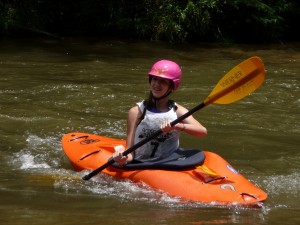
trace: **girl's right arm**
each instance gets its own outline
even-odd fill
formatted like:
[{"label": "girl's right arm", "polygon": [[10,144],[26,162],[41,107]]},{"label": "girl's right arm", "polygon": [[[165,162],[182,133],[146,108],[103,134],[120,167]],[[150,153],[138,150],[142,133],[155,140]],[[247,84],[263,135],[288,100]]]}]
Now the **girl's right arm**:
[{"label": "girl's right arm", "polygon": [[[136,128],[138,124],[139,119],[141,116],[141,112],[138,106],[136,105],[129,110],[127,120],[127,131],[126,146],[126,150],[134,145],[134,140],[135,136]],[[128,154],[128,159],[129,163],[133,158],[133,154]]]},{"label": "girl's right arm", "polygon": [[[134,142],[135,133],[137,125],[138,118],[140,118],[141,114],[141,113],[138,106],[134,106],[129,110],[127,120],[127,132],[126,145],[126,149],[128,149],[133,146]],[[113,155],[114,160],[121,165],[122,163],[123,165],[126,161],[129,162],[133,160],[133,154],[131,153],[127,155],[127,157],[122,156],[122,152],[126,150],[116,150],[114,154]]]}]

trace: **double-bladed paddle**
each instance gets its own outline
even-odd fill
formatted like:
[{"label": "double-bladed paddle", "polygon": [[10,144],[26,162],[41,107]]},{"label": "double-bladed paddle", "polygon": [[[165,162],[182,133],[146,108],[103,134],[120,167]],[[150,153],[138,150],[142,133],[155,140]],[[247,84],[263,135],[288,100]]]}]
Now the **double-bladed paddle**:
[{"label": "double-bladed paddle", "polygon": [[[179,117],[175,120],[171,122],[171,126],[175,125],[191,115],[195,112],[211,104],[229,104],[239,100],[243,98],[257,89],[264,82],[265,78],[265,68],[263,63],[260,58],[255,56],[248,59],[236,66],[225,75],[223,77],[217,84],[213,90],[207,98],[203,102]],[[153,139],[162,134],[162,130],[158,130],[150,136],[146,138],[124,151],[121,155],[125,156],[134,151],[146,143]],[[88,180],[100,172],[107,167],[114,163],[114,161],[111,157],[105,164],[94,170],[90,173],[81,178],[84,180]]]}]

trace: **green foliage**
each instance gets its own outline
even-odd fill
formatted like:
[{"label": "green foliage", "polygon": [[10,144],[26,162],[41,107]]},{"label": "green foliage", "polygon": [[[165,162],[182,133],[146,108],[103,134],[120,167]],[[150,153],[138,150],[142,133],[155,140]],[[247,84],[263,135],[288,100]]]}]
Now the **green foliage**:
[{"label": "green foliage", "polygon": [[129,0],[84,0],[74,0],[70,1],[64,0],[6,0],[0,2],[0,34],[47,34],[54,33],[60,35],[82,35],[115,36],[123,38],[138,38],[150,40],[164,40],[175,43],[189,41],[210,41],[255,42],[276,41],[283,38],[288,40],[292,37],[300,39],[297,22],[300,16],[300,7],[297,0]]},{"label": "green foliage", "polygon": [[213,23],[221,25],[220,34],[221,37],[225,37],[228,36],[235,39],[235,41],[253,41],[274,40],[279,38],[283,32],[285,28],[284,23],[284,19],[282,16],[282,12],[290,11],[292,4],[284,0],[261,1],[261,0],[228,0],[221,6],[223,13],[227,16],[216,15]]},{"label": "green foliage", "polygon": [[12,24],[14,24],[14,20],[15,10],[12,6],[11,8],[10,5],[6,5],[2,2],[0,2],[0,31],[2,30],[3,32],[8,31]]},{"label": "green foliage", "polygon": [[210,11],[216,10],[216,1],[198,0],[181,1],[171,0],[158,0],[154,1],[146,0],[140,6],[144,7],[137,7],[135,12],[130,15],[134,15],[133,22],[133,30],[135,30],[138,37],[143,38],[148,38],[156,40],[167,40],[170,42],[181,42],[206,35],[211,29],[211,15]]}]

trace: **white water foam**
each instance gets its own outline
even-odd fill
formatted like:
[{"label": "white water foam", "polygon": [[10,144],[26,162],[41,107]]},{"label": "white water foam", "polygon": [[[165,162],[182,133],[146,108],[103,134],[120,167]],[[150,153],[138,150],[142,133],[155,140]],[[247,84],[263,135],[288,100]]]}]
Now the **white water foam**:
[{"label": "white water foam", "polygon": [[27,153],[28,154],[24,153],[26,154],[23,154],[18,157],[18,161],[22,162],[21,163],[20,169],[24,170],[36,168],[50,168],[50,164],[49,166],[46,162],[42,162],[40,163],[36,161],[34,156]]},{"label": "white water foam", "polygon": [[13,155],[11,161],[13,165],[18,167],[22,170],[28,170],[37,168],[41,169],[42,168],[49,169],[47,168],[59,167],[61,164],[59,155],[62,154],[58,152],[62,150],[61,149],[60,144],[57,139],[52,137],[42,138],[35,135],[29,135],[27,139],[26,138],[27,145],[26,147]]},{"label": "white water foam", "polygon": [[117,180],[105,174],[100,174],[93,178],[89,181],[84,181],[80,178],[86,174],[87,174],[87,171],[83,171],[78,173],[74,172],[76,175],[77,179],[57,179],[54,184],[55,187],[69,194],[78,194],[78,192],[84,193],[85,192],[99,196],[103,198],[116,198],[121,201],[140,202],[144,202],[170,206],[174,204],[177,205],[182,201],[180,199],[175,197],[171,197],[164,193],[156,190],[151,189],[150,187],[143,183],[136,184],[129,180]]},{"label": "white water foam", "polygon": [[292,173],[284,175],[276,175],[270,176],[266,179],[264,181],[268,193],[274,196],[284,195],[288,195],[296,197],[299,197],[300,191],[299,186],[300,188],[300,173],[296,171]]}]

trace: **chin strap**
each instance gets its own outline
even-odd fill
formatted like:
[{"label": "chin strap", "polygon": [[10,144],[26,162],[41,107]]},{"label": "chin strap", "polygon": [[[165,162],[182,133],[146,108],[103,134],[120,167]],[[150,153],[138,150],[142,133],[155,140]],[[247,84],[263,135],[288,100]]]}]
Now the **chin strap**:
[{"label": "chin strap", "polygon": [[151,92],[151,97],[155,100],[155,104],[156,106],[156,101],[160,100],[168,96],[172,93],[172,88],[170,88],[164,95],[158,98],[157,98],[153,96],[152,91]]}]

